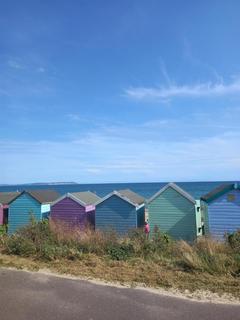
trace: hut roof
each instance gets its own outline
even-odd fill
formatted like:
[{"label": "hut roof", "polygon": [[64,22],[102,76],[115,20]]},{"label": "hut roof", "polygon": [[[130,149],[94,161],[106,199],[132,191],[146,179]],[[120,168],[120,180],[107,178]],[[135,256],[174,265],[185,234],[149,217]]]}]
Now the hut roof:
[{"label": "hut roof", "polygon": [[126,189],[122,190],[118,190],[118,191],[122,196],[127,198],[133,203],[140,205],[144,203],[145,201],[145,199],[143,197],[129,189]]},{"label": "hut roof", "polygon": [[8,204],[20,194],[20,192],[0,192],[0,203],[4,205],[7,205]]},{"label": "hut roof", "polygon": [[29,190],[23,191],[17,195],[14,199],[12,199],[9,203],[11,202],[23,194],[26,193],[28,194],[41,204],[48,203],[50,203],[56,200],[60,195],[59,193],[58,193],[54,190],[49,190],[46,189],[42,190]]},{"label": "hut roof", "polygon": [[240,190],[240,185],[236,183],[234,184],[223,184],[214,189],[208,193],[201,197],[201,201],[202,200],[206,202],[210,202],[219,197],[227,192],[231,190],[236,189]]},{"label": "hut roof", "polygon": [[[96,206],[101,203],[105,201],[114,195],[120,198],[129,203],[138,209],[144,205],[144,198],[142,198],[142,197],[128,189],[124,190],[117,191],[115,190],[107,195],[96,203]],[[140,199],[141,197],[142,199]],[[143,201],[141,200],[143,199]]]},{"label": "hut roof", "polygon": [[71,193],[72,195],[86,205],[93,205],[100,200],[102,199],[94,193],[93,193],[89,191],[84,191],[86,192],[77,192]]},{"label": "hut roof", "polygon": [[191,202],[195,204],[195,200],[191,195],[174,183],[169,183],[166,185],[155,194],[148,200],[148,203],[150,203],[161,194],[167,189],[170,188],[174,189],[176,191]]}]

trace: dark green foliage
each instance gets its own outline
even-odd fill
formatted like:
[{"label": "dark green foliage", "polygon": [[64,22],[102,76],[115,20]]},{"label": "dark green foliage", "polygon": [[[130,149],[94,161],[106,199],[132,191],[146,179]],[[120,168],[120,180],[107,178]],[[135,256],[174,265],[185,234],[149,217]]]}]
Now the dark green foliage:
[{"label": "dark green foliage", "polygon": [[109,246],[107,250],[108,255],[110,256],[112,260],[116,260],[120,261],[122,260],[126,260],[134,255],[134,249],[132,244],[130,243],[124,243],[123,241],[123,243],[112,245]]},{"label": "dark green foliage", "polygon": [[36,254],[36,248],[34,244],[31,240],[20,236],[16,234],[17,235],[12,235],[12,236],[6,239],[5,243],[6,249],[5,251],[10,254],[21,255],[19,256],[28,257]]},{"label": "dark green foliage", "polygon": [[0,235],[5,235],[7,232],[7,225],[0,225]]},{"label": "dark green foliage", "polygon": [[137,256],[141,256],[144,258],[151,258],[153,254],[157,254],[162,256],[169,253],[172,249],[174,243],[172,239],[167,234],[163,233],[157,228],[155,228],[150,239],[147,238],[145,233],[140,229],[136,230],[132,230],[129,234],[129,238],[131,242],[133,245],[135,252]]},{"label": "dark green foliage", "polygon": [[235,232],[227,235],[227,240],[233,250],[239,253],[240,253],[240,229]]}]

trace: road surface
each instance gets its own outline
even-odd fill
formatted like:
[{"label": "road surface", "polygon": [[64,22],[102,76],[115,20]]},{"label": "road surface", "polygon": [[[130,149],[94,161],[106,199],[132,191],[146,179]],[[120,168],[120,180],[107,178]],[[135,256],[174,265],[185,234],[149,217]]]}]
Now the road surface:
[{"label": "road surface", "polygon": [[155,294],[142,290],[98,285],[85,281],[68,279],[37,273],[0,269],[0,320],[7,320],[103,320],[117,320],[121,319],[132,320],[150,320],[155,319],[166,320],[199,320],[197,319],[206,320],[240,320],[240,305],[228,305],[197,302]]}]

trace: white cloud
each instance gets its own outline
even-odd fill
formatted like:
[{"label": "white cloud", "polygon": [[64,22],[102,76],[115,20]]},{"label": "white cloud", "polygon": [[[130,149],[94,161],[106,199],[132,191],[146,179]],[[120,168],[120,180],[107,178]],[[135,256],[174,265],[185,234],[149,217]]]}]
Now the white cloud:
[{"label": "white cloud", "polygon": [[12,69],[17,69],[21,70],[25,69],[25,65],[19,62],[20,61],[12,60],[8,60],[8,62],[7,62],[9,67],[14,68]]},{"label": "white cloud", "polygon": [[215,97],[231,95],[236,94],[240,94],[240,79],[236,78],[231,82],[227,84],[222,82],[214,83],[210,82],[193,85],[174,85],[172,84],[166,87],[132,87],[124,91],[128,98],[132,98],[139,101],[146,100],[152,100],[165,101],[166,99],[187,97],[191,98],[208,97]]}]

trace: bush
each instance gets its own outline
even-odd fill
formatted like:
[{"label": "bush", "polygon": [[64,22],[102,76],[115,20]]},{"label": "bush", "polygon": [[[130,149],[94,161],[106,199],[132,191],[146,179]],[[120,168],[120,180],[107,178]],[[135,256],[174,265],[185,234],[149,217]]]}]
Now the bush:
[{"label": "bush", "polygon": [[173,242],[170,236],[166,233],[161,232],[159,228],[157,227],[155,227],[153,232],[152,237],[153,244],[155,248],[155,251],[160,251],[161,253],[164,251],[168,251],[171,246]]},{"label": "bush", "polygon": [[240,253],[240,229],[238,230],[233,233],[227,235],[227,241],[233,250]]},{"label": "bush", "polygon": [[133,245],[135,256],[140,257],[146,259],[152,259],[152,258],[157,256],[161,257],[165,256],[169,256],[170,253],[172,253],[173,243],[173,241],[170,236],[160,231],[159,228],[154,228],[153,232],[149,240],[146,236],[146,235],[142,229],[139,229],[131,230],[128,235],[130,243]]},{"label": "bush", "polygon": [[19,255],[24,257],[28,257],[35,254],[36,252],[36,248],[33,242],[30,240],[26,238],[20,236],[16,234],[16,235],[11,236],[5,240],[5,248],[6,246],[5,252],[11,254]]},{"label": "bush", "polygon": [[46,241],[49,242],[53,243],[57,243],[57,239],[55,234],[51,231],[48,220],[45,220],[37,222],[32,218],[31,222],[28,225],[21,228],[16,232],[16,234],[22,237],[30,240],[34,243],[37,248],[41,246],[42,243]]},{"label": "bush", "polygon": [[61,258],[65,258],[71,260],[75,260],[81,258],[82,254],[82,253],[75,249],[67,247],[66,245],[58,246],[46,243],[42,248],[41,252],[39,252],[38,257],[38,258],[49,261],[56,260]]},{"label": "bush", "polygon": [[120,244],[110,245],[107,250],[108,255],[110,256],[112,260],[116,260],[120,261],[122,260],[126,260],[134,255],[134,249],[132,244],[130,243],[124,243],[124,242]]},{"label": "bush", "polygon": [[0,225],[0,235],[5,235],[7,232],[7,225]]}]

